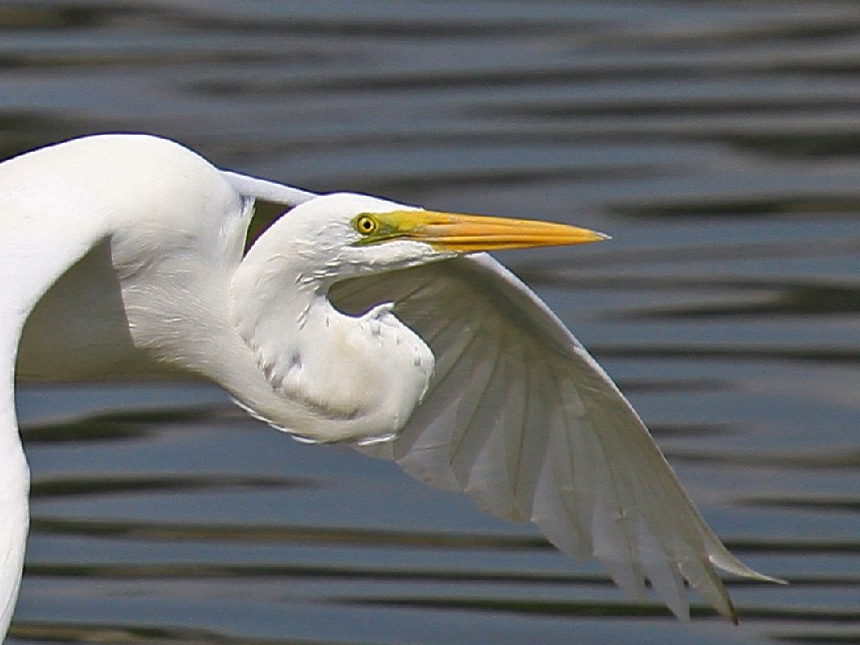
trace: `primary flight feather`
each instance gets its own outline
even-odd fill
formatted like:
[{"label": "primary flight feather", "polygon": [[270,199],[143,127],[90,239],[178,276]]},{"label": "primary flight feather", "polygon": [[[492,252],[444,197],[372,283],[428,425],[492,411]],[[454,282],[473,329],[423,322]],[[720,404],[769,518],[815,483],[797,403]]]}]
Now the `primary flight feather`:
[{"label": "primary flight feather", "polygon": [[[224,388],[250,413],[306,442],[350,442],[363,451],[397,461],[408,473],[432,485],[465,492],[485,511],[513,521],[533,520],[555,545],[574,556],[597,556],[620,586],[639,597],[647,578],[675,614],[688,615],[685,580],[719,612],[735,620],[735,610],[714,568],[754,579],[769,580],[736,560],[703,521],[635,412],[602,369],[533,291],[482,251],[598,241],[606,237],[585,229],[549,223],[440,213],[352,193],[321,195],[219,169],[178,143],[146,135],[98,135],[52,146],[0,163],[0,268],[4,275],[0,321],[0,505],[0,634],[5,634],[14,609],[26,542],[28,475],[14,412],[15,357],[19,376],[56,379],[140,377],[179,371],[206,377]],[[242,255],[256,198],[292,207]]]}]

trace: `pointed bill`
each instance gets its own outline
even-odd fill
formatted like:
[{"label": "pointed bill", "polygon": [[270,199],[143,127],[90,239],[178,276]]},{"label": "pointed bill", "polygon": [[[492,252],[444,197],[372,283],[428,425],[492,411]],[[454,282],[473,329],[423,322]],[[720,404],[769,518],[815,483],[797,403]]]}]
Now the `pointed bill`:
[{"label": "pointed bill", "polygon": [[471,252],[579,244],[607,240],[610,236],[587,229],[543,221],[457,214],[422,210],[404,210],[384,213],[366,213],[356,216],[354,227],[365,236],[360,243],[369,244],[398,239],[406,239],[430,244],[440,250],[458,252]]}]

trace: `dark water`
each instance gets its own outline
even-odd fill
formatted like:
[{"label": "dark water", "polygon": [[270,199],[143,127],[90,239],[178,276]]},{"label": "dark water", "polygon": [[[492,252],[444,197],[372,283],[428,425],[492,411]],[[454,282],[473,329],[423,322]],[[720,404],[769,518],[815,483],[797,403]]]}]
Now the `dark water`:
[{"label": "dark water", "polygon": [[609,232],[614,240],[591,248],[510,254],[503,258],[540,292],[627,391],[718,534],[750,565],[792,582],[788,588],[732,582],[742,624],[735,629],[702,610],[690,625],[669,618],[660,604],[633,605],[592,562],[574,563],[546,546],[531,529],[493,521],[460,498],[426,489],[391,466],[342,449],[305,447],[242,416],[218,390],[196,385],[22,387],[19,395],[24,439],[33,470],[33,527],[20,603],[10,643],[514,644],[573,643],[860,643],[860,6],[855,2],[477,1],[233,2],[49,1],[0,4],[0,150],[3,156],[70,136],[106,130],[148,131],[178,138],[223,166],[326,191],[343,189],[376,193],[441,209],[560,219]]}]

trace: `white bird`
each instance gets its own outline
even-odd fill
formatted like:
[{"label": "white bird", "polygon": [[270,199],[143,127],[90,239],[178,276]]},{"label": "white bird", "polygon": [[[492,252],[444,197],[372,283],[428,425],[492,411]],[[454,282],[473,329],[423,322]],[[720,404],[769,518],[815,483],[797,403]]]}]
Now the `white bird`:
[{"label": "white bird", "polygon": [[[606,237],[584,229],[548,223],[438,213],[357,194],[320,195],[219,169],[180,144],[147,135],[101,135],[72,140],[0,163],[0,300],[0,397],[0,639],[7,631],[19,588],[28,526],[28,472],[14,411],[14,372],[23,377],[61,379],[129,377],[179,371],[205,377],[226,389],[247,411],[300,439],[312,442],[350,442],[370,453],[396,460],[408,473],[432,485],[466,492],[480,508],[512,521],[532,520],[557,547],[574,556],[596,556],[622,588],[641,598],[646,577],[675,615],[689,615],[684,579],[719,612],[735,620],[735,610],[714,568],[757,580],[770,580],[735,559],[703,521],[635,412],[602,369],[539,298],[491,257],[475,251],[595,241]],[[243,249],[256,198],[293,207],[261,236],[243,259]]]}]

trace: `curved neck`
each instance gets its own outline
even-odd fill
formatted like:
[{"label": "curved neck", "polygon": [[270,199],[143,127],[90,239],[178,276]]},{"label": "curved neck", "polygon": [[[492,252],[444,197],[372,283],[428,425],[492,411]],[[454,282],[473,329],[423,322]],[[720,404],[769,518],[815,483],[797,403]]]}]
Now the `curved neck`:
[{"label": "curved neck", "polygon": [[[270,253],[249,253],[236,272],[230,291],[231,319],[239,334],[255,353],[259,368],[275,398],[276,408],[265,412],[246,401],[246,405],[271,423],[315,442],[350,441],[367,442],[392,436],[403,427],[426,390],[434,364],[433,354],[422,340],[395,317],[387,304],[355,317],[347,315],[334,308],[328,299],[328,289],[332,278],[326,274],[301,271],[292,260],[290,249],[281,248],[274,262]],[[281,420],[276,416],[293,405],[292,418]]]}]

